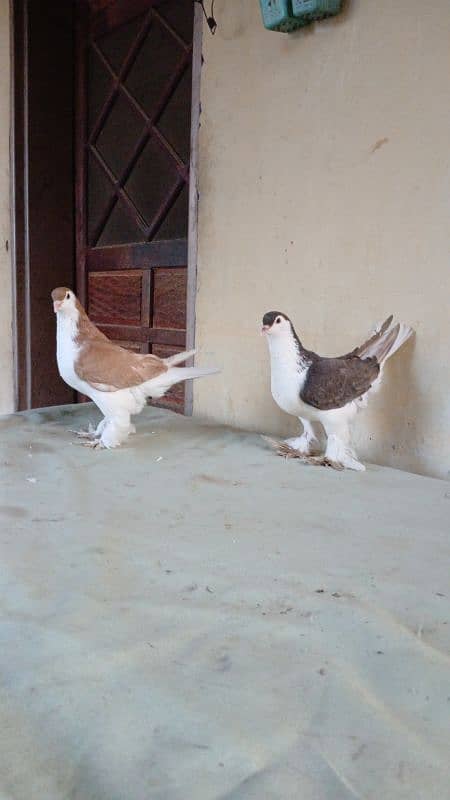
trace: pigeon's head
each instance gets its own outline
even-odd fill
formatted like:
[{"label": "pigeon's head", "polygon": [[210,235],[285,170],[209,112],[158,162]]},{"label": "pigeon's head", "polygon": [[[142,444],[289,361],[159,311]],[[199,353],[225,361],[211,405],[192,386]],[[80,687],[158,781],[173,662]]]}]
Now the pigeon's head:
[{"label": "pigeon's head", "polygon": [[52,291],[51,295],[53,302],[53,306],[55,313],[61,313],[70,316],[72,316],[76,310],[76,297],[73,291],[66,287],[58,287]]},{"label": "pigeon's head", "polygon": [[290,319],[286,315],[281,312],[271,311],[265,314],[262,321],[262,328],[261,333],[271,337],[276,336],[278,337],[292,334],[292,327]]}]

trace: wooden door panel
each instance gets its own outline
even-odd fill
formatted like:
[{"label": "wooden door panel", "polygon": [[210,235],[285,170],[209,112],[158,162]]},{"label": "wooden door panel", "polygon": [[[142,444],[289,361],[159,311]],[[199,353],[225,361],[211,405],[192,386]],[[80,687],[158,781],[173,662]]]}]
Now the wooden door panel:
[{"label": "wooden door panel", "polygon": [[[80,123],[78,127],[77,170],[77,271],[79,292],[92,318],[106,335],[134,350],[166,354],[184,349],[186,338],[186,298],[189,166],[190,154],[191,78],[194,3],[186,0],[94,0],[87,17],[80,25],[84,29],[78,90]],[[171,407],[182,408],[184,389],[178,386],[166,403]]]},{"label": "wooden door panel", "polygon": [[137,342],[148,345],[149,350],[144,352],[152,352],[152,346],[157,345],[166,345],[180,348],[181,350],[185,349],[185,331],[172,329],[169,330],[134,326],[123,326],[105,323],[100,323],[98,326],[102,332],[114,341],[123,340],[131,342]]},{"label": "wooden door panel", "polygon": [[158,268],[153,271],[153,295],[152,299],[153,311],[153,324],[154,328],[186,330],[186,303],[187,281],[187,271],[183,268],[173,269]]},{"label": "wooden door panel", "polygon": [[[182,412],[183,410],[185,394],[183,384],[177,384],[161,400],[154,403],[156,405],[166,407],[175,411]],[[166,358],[180,352],[185,348],[179,347],[172,347],[165,345],[153,345],[152,352],[160,358]]]},{"label": "wooden door panel", "polygon": [[125,341],[121,340],[117,340],[116,343],[120,346],[124,348],[130,350],[134,352],[140,353],[144,352],[140,343],[136,342]]},{"label": "wooden door panel", "polygon": [[142,287],[143,274],[141,270],[122,272],[90,272],[88,278],[89,314],[93,321],[97,324],[103,323],[121,325],[141,325],[143,308]]}]

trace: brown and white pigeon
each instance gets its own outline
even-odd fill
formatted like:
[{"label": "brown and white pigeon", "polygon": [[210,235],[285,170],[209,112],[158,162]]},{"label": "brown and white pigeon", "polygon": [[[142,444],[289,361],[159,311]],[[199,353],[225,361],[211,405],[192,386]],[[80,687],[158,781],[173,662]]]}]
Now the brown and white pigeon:
[{"label": "brown and white pigeon", "polygon": [[141,412],[148,398],[160,398],[175,384],[181,381],[218,373],[217,369],[175,366],[189,359],[195,351],[187,351],[162,360],[155,355],[134,353],[119,346],[107,338],[89,319],[84,309],[70,288],[60,287],[53,290],[51,294],[57,319],[57,362],[60,375],[69,386],[92,399],[104,416],[97,428],[91,431],[75,431],[78,435],[89,440],[87,446],[113,448],[121,444],[135,429],[130,420],[130,416]]},{"label": "brown and white pigeon", "polygon": [[[263,316],[262,334],[266,334],[270,353],[272,397],[282,410],[299,418],[303,426],[303,433],[300,437],[287,440],[278,450],[280,454],[291,455],[290,450],[312,462],[325,464],[341,469],[365,470],[364,465],[359,462],[349,443],[349,424],[359,408],[364,407],[371,392],[379,387],[385,362],[414,334],[412,329],[402,323],[393,325],[391,315],[365,343],[348,354],[335,358],[322,357],[304,348],[289,318],[281,312],[271,311]],[[327,436],[325,452],[321,458],[316,458],[320,451],[320,443],[314,423],[320,423]]]}]

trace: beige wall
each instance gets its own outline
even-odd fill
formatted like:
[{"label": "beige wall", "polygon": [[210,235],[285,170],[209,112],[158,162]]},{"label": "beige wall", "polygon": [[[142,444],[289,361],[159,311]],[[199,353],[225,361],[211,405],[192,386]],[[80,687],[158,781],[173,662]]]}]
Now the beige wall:
[{"label": "beige wall", "polygon": [[0,413],[6,413],[13,410],[14,400],[13,380],[12,323],[12,285],[10,223],[10,163],[9,148],[10,126],[10,59],[9,0],[0,0],[0,376]]},{"label": "beige wall", "polygon": [[417,0],[351,0],[343,16],[289,36],[263,30],[257,0],[216,0],[217,35],[204,32],[200,145],[200,193],[197,340],[201,362],[218,363],[224,370],[219,378],[195,383],[195,412],[227,423],[266,432],[287,433],[295,429],[292,420],[278,410],[270,396],[268,354],[258,329],[263,312],[274,308],[290,314],[305,345],[327,355],[345,352],[363,339],[373,323],[391,313],[416,327],[417,337],[387,367],[385,386],[356,424],[355,443],[365,459],[435,476],[450,477],[450,323],[449,312],[450,284],[450,7],[447,0],[426,4]]}]

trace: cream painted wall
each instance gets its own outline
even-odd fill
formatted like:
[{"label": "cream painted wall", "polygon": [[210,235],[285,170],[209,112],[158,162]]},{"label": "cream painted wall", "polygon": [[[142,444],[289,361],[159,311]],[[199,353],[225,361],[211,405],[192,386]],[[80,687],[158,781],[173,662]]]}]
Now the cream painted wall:
[{"label": "cream painted wall", "polygon": [[215,379],[195,382],[195,413],[245,428],[281,434],[295,430],[295,424],[274,405],[269,388],[269,365],[265,342],[259,335],[260,318],[267,309],[282,310],[291,316],[306,346],[328,355],[346,352],[362,341],[373,323],[391,313],[414,326],[418,336],[387,366],[383,390],[359,416],[353,437],[361,457],[375,462],[448,479],[450,472],[450,92],[450,6],[447,0],[426,4],[417,0],[351,0],[342,16],[290,36],[264,31],[257,0],[215,0],[218,31],[213,38],[205,29],[200,142],[200,191],[197,320],[196,337],[200,362],[222,365],[223,373]]},{"label": "cream painted wall", "polygon": [[0,414],[13,411],[14,401],[12,311],[12,283],[10,225],[10,154],[9,150],[10,124],[10,39],[9,16],[9,0],[0,0],[0,375]]}]

